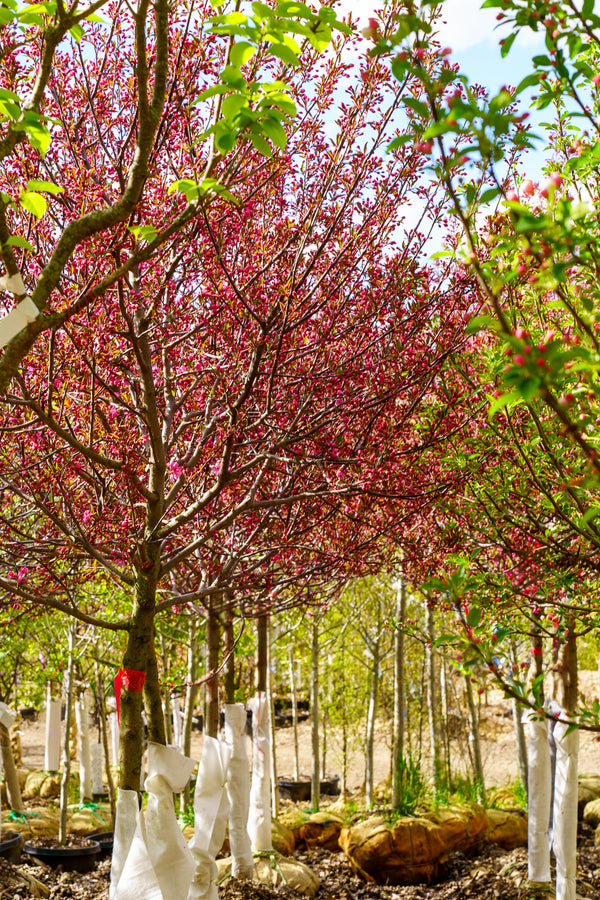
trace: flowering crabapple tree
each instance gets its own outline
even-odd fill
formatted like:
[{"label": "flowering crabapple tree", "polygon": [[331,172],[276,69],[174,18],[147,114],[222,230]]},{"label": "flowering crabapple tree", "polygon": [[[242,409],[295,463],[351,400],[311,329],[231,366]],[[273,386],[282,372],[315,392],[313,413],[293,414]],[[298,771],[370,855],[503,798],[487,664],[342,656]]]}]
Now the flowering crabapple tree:
[{"label": "flowering crabapple tree", "polygon": [[[597,445],[598,275],[595,249],[598,241],[597,164],[596,150],[598,138],[597,68],[600,19],[590,5],[556,4],[527,0],[488,0],[483,6],[497,8],[500,31],[508,24],[513,28],[502,42],[502,54],[507,57],[519,27],[543,34],[547,52],[534,57],[530,74],[515,87],[504,87],[494,96],[485,97],[438,51],[438,66],[422,67],[423,58],[437,51],[430,24],[417,11],[403,16],[393,36],[374,35],[380,52],[392,54],[392,70],[399,79],[408,68],[419,73],[420,91],[404,102],[413,123],[413,138],[427,155],[434,175],[443,183],[463,235],[447,251],[478,281],[480,298],[470,330],[488,335],[484,370],[471,355],[464,365],[464,381],[496,423],[478,425],[488,445],[471,469],[472,482],[479,477],[486,496],[484,518],[493,519],[499,553],[511,546],[509,557],[529,551],[532,561],[549,551],[561,567],[563,591],[552,592],[560,615],[586,629],[597,612],[585,599],[560,603],[567,582],[580,584],[583,593],[596,582],[598,487]],[[525,114],[517,105],[533,89],[532,106],[557,113],[548,127],[547,172],[539,183],[523,175],[522,150],[533,145]],[[500,435],[506,453],[525,471],[523,479],[481,464]],[[496,507],[490,500],[492,479],[499,491]],[[499,487],[504,476],[511,486]]]},{"label": "flowering crabapple tree", "polygon": [[[282,122],[295,111],[281,81],[263,81],[265,58],[281,60],[281,68],[297,65],[300,47],[293,35],[320,51],[328,47],[333,27],[346,30],[329,7],[314,12],[302,3],[251,3],[217,13],[208,5],[141,1],[134,9],[120,0],[99,0],[82,9],[78,0],[67,6],[59,0],[24,6],[8,0],[0,12],[0,156],[4,173],[0,204],[1,298],[8,312],[0,326],[0,388],[5,390],[37,337],[106,300],[108,290],[142,264],[162,254],[175,236],[198,216],[234,177],[248,148],[254,147],[267,156],[286,143]],[[99,247],[98,265],[88,268],[76,294],[65,287],[73,278],[81,248]],[[161,214],[150,223],[143,218],[144,198],[152,196]],[[178,150],[165,157],[174,115],[181,119],[177,134]],[[128,228],[136,240],[122,241]],[[252,60],[244,77],[239,67]],[[64,177],[66,172],[78,173],[74,181]],[[45,215],[51,225],[36,226]]]},{"label": "flowering crabapple tree", "polygon": [[[189,85],[214,59],[187,39],[185,20],[174,46],[173,69],[183,81],[169,93],[149,175],[135,213],[142,229],[149,222],[163,239],[152,258],[143,257],[145,234],[122,228],[86,239],[66,266],[59,294],[64,308],[75,309],[81,293],[102,284],[102,300],[39,336],[38,352],[27,357],[2,400],[1,527],[4,569],[0,579],[3,605],[54,609],[125,635],[124,670],[142,674],[149,739],[165,743],[156,648],[156,616],[184,603],[203,603],[227,590],[249,603],[293,582],[298,590],[311,579],[351,566],[358,572],[381,558],[374,541],[428,505],[438,489],[419,459],[427,418],[419,415],[438,371],[462,327],[464,294],[447,290],[443,273],[421,267],[416,259],[426,235],[403,227],[403,212],[412,202],[433,205],[419,178],[418,157],[411,145],[386,156],[385,147],[398,128],[393,116],[410,81],[397,85],[375,59],[347,62],[348,40],[338,38],[329,57],[320,61],[309,47],[301,57],[287,95],[299,114],[270,158],[260,140],[244,142],[224,164],[235,204],[223,193],[206,206],[193,185],[164,205],[172,179],[202,166],[202,108],[190,103]],[[63,215],[100,203],[94,175],[124,154],[135,97],[128,79],[130,47],[116,26],[108,48],[92,30],[99,51],[55,58],[58,64],[78,69],[68,102],[50,91],[47,114],[63,123],[46,155],[47,166],[68,157],[79,164],[61,168]],[[135,791],[140,784],[142,680],[122,684],[120,785]],[[54,244],[56,222],[47,214],[32,229],[40,260]],[[96,596],[108,583],[129,594],[129,605],[110,614]],[[217,92],[225,122],[237,122],[237,94]],[[197,213],[179,229],[169,230],[171,202],[180,218],[192,204]],[[83,122],[79,111],[91,97],[98,114]]]}]

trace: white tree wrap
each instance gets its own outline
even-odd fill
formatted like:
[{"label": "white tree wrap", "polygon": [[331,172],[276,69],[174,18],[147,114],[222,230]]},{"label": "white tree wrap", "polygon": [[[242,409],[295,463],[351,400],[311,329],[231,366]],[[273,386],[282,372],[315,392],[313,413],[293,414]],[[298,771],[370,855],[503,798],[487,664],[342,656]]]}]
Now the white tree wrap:
[{"label": "white tree wrap", "polygon": [[232,859],[232,876],[239,878],[252,879],[254,871],[254,864],[251,845],[247,827],[249,808],[250,787],[249,766],[245,740],[246,712],[244,704],[228,704],[225,708],[225,739],[231,753],[227,775],[228,794],[230,803],[229,824],[229,836]]},{"label": "white tree wrap", "polygon": [[266,693],[261,692],[251,699],[248,705],[253,713],[253,748],[252,781],[250,795],[250,807],[248,821],[248,831],[253,851],[258,852],[272,849],[271,812],[270,792],[271,786],[270,745],[270,717]]},{"label": "white tree wrap", "polygon": [[194,833],[189,845],[193,858],[195,869],[192,883],[187,894],[188,900],[217,900],[218,895],[216,886],[217,868],[215,859],[224,842],[229,806],[225,781],[229,762],[229,749],[216,738],[205,735],[194,796],[194,812],[195,816]]},{"label": "white tree wrap", "polygon": [[550,864],[550,851],[548,837],[548,829],[550,820],[552,781],[550,755],[546,719],[535,719],[533,712],[528,712],[523,716],[528,725],[529,739],[528,772],[528,879],[533,882],[544,883],[551,881]]},{"label": "white tree wrap", "polygon": [[556,771],[553,819],[553,847],[556,858],[556,900],[576,900],[576,860],[577,838],[579,730],[575,729],[567,734],[570,726],[568,722],[558,722],[554,729],[554,738],[556,745]]},{"label": "white tree wrap", "polygon": [[144,784],[149,796],[145,815],[138,807],[137,793],[132,791],[119,791],[114,839],[109,900],[181,900],[187,896],[194,870],[194,862],[175,816],[172,793],[183,790],[194,768],[195,761],[182,755],[178,748],[168,747],[150,742],[148,746],[148,776]]}]

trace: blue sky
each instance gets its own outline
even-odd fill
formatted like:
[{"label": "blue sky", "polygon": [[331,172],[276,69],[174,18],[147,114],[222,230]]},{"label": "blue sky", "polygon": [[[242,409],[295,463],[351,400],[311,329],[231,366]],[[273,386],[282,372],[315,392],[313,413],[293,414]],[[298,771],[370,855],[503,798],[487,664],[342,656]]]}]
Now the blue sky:
[{"label": "blue sky", "polygon": [[[500,53],[499,41],[510,33],[510,25],[497,27],[497,9],[481,9],[482,0],[445,0],[439,30],[439,39],[442,45],[450,47],[452,51],[451,60],[459,63],[461,70],[469,78],[470,82],[480,84],[495,92],[504,84],[515,86],[531,71],[531,60],[534,55],[545,52],[543,33],[537,35],[529,29],[521,29],[507,57],[503,59]],[[375,9],[382,6],[377,0],[340,0],[340,10],[345,13],[351,9],[360,26],[365,25]],[[539,178],[544,159],[540,153],[529,151],[526,156],[527,174],[535,180]],[[531,91],[525,91],[523,95],[524,111],[530,112],[532,123],[546,119],[548,114],[531,112],[528,106]]]}]

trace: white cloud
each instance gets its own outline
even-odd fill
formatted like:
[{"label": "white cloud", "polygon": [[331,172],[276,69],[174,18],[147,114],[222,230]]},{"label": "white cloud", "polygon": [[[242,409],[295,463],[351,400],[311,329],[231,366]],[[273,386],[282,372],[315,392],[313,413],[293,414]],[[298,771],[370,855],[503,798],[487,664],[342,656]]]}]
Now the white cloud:
[{"label": "white cloud", "polygon": [[498,32],[494,32],[494,28],[498,24],[496,20],[497,9],[480,9],[482,0],[447,0],[443,3],[439,37],[443,44],[447,44],[454,51],[466,50],[483,42],[497,43],[499,39]]},{"label": "white cloud", "polygon": [[[450,47],[455,52],[463,51],[482,44],[497,45],[500,39],[510,33],[508,27],[496,29],[498,8],[481,9],[482,0],[445,0],[442,5],[442,13],[439,28],[439,38],[442,44]],[[382,8],[382,3],[375,0],[341,0],[337,8],[340,14],[346,15],[351,11],[354,19],[364,25],[369,17],[374,16],[374,10]],[[536,34],[526,27],[519,30],[517,41],[521,47],[537,45],[542,39],[541,34]]]}]

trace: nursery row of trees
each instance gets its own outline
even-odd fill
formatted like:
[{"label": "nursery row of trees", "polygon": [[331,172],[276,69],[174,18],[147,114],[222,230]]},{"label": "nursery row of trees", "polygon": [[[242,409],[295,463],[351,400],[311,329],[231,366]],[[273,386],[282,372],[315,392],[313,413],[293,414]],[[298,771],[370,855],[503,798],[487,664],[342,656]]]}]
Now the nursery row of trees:
[{"label": "nursery row of trees", "polygon": [[[120,787],[140,788],[142,694],[151,741],[165,743],[156,622],[164,613],[191,611],[211,622],[211,609],[247,619],[328,600],[350,578],[387,569],[459,614],[469,648],[464,659],[487,664],[516,700],[544,716],[543,652],[552,644],[560,717],[599,729],[598,709],[577,709],[576,639],[597,626],[598,478],[598,140],[597,66],[600,20],[589,3],[556,5],[539,0],[486,0],[508,32],[501,51],[507,56],[519,28],[537,30],[546,44],[527,78],[490,96],[468,81],[436,39],[436,4],[392,4],[367,28],[371,53],[329,7],[315,12],[299,3],[255,4],[234,12],[177,4],[93,7],[8,8],[0,34],[3,65],[0,108],[2,297],[10,314],[1,326],[7,344],[0,360],[2,614],[12,624],[55,610],[124,637]],[[532,90],[531,103],[547,113],[547,170],[538,182],[525,174],[532,137],[521,105]],[[506,666],[512,639],[531,641],[532,676],[527,683]],[[433,231],[446,248],[430,261],[423,247]],[[408,228],[403,214],[411,207],[422,211],[417,226]]]}]

